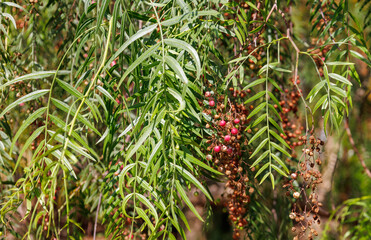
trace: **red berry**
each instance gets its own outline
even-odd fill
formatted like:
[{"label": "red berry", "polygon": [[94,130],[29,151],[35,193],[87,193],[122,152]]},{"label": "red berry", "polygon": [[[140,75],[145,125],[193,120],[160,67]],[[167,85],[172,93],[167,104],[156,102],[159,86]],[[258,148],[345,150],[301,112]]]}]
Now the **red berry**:
[{"label": "red berry", "polygon": [[209,103],[210,106],[213,107],[215,106],[215,102],[212,100],[210,100]]},{"label": "red berry", "polygon": [[232,136],[233,135],[237,135],[238,134],[238,130],[235,128],[234,127],[231,131]]},{"label": "red berry", "polygon": [[224,139],[226,142],[230,141],[231,137],[230,135],[226,135],[224,138]]},{"label": "red berry", "polygon": [[235,120],[234,118],[234,123],[237,124],[240,122],[240,119],[236,118]]},{"label": "red berry", "polygon": [[221,148],[220,146],[215,146],[214,149],[215,152],[220,152]]},{"label": "red berry", "polygon": [[226,124],[227,123],[223,120],[222,119],[219,123],[219,126],[224,127]]},{"label": "red berry", "polygon": [[210,97],[211,95],[212,94],[208,91],[206,92],[205,93],[205,97]]},{"label": "red berry", "polygon": [[232,154],[233,152],[232,148],[228,148],[227,151],[228,154]]}]

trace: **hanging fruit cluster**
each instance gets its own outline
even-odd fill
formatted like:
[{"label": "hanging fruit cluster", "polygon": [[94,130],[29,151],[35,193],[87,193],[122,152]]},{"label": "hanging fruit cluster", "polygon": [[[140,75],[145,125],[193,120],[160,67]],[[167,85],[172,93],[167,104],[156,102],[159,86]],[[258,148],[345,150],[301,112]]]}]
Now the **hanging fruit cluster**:
[{"label": "hanging fruit cluster", "polygon": [[[312,41],[312,43],[317,45],[318,46],[326,45],[322,48],[315,48],[317,49],[312,48],[313,50],[311,51],[312,57],[318,69],[320,76],[323,77],[324,75],[324,71],[323,69],[324,63],[326,59],[326,55],[329,51],[331,47],[331,46],[323,44],[326,42],[323,40],[319,40],[315,38],[313,38]],[[314,42],[319,41],[316,43]]]},{"label": "hanging fruit cluster", "polygon": [[252,194],[254,189],[249,186],[249,178],[246,169],[249,169],[247,165],[243,160],[243,156],[247,158],[245,155],[251,153],[251,149],[247,149],[248,142],[245,133],[246,128],[249,122],[247,118],[250,108],[239,102],[247,96],[248,92],[230,88],[228,95],[217,95],[209,91],[205,92],[206,103],[204,113],[210,117],[210,121],[206,124],[206,128],[211,132],[210,138],[206,141],[208,153],[206,159],[227,177],[225,194],[227,198],[225,206],[228,210],[230,219],[234,227],[233,239],[239,239],[240,235],[239,231],[248,224],[245,218],[247,211],[247,205],[250,200],[250,194]]},{"label": "hanging fruit cluster", "polygon": [[[318,231],[317,233],[315,224],[320,224],[319,212],[322,205],[318,200],[318,195],[316,192],[318,184],[322,183],[322,176],[318,168],[322,162],[320,158],[321,147],[325,143],[319,139],[316,139],[313,135],[309,137],[309,144],[307,140],[304,141],[305,146],[310,146],[302,149],[302,157],[300,157],[305,159],[299,163],[297,171],[296,171],[291,174],[291,178],[284,186],[287,190],[286,194],[289,198],[291,196],[295,199],[292,203],[292,212],[288,215],[294,222],[296,226],[292,227],[292,231],[295,235],[294,240],[302,239],[305,235],[308,239],[313,239],[314,236],[318,236]],[[296,187],[295,181],[299,181],[300,178],[302,182],[300,187]]]},{"label": "hanging fruit cluster", "polygon": [[[295,86],[291,85],[291,87],[287,87],[284,91],[280,92],[280,100],[279,104],[283,110],[279,112],[282,122],[282,128],[285,134],[281,133],[280,135],[286,142],[290,147],[292,151],[291,153],[292,157],[296,158],[296,153],[295,148],[298,146],[302,146],[306,136],[302,136],[304,129],[305,128],[301,125],[301,121],[297,113],[301,94],[296,88]],[[300,84],[300,80],[297,80],[297,84]],[[278,108],[278,106],[276,105],[273,107]]]}]

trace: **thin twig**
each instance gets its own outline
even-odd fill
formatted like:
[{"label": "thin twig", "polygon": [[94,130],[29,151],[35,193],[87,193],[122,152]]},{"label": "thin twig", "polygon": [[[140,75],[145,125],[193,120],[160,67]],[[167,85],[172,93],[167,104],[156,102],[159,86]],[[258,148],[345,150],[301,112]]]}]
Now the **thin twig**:
[{"label": "thin twig", "polygon": [[268,20],[269,20],[271,15],[276,8],[277,10],[277,3],[275,3],[272,7],[267,17],[266,16],[266,21],[264,22],[268,22]]},{"label": "thin twig", "polygon": [[100,193],[99,200],[98,202],[96,214],[94,227],[93,240],[97,239],[96,238],[96,232],[98,219],[99,211],[101,203],[102,193]]},{"label": "thin twig", "polygon": [[363,167],[366,174],[370,179],[371,177],[371,172],[367,167],[363,158],[355,144],[354,140],[351,133],[349,126],[349,122],[348,118],[345,118],[345,129],[349,138],[349,140],[351,144],[353,149],[357,156],[362,166]]}]

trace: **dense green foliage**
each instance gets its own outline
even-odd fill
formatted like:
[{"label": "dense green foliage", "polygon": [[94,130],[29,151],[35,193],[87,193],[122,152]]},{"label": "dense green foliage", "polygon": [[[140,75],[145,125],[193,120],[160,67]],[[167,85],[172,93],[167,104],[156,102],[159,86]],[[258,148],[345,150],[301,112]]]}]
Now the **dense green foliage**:
[{"label": "dense green foliage", "polygon": [[[192,225],[187,219],[185,209],[209,225],[219,201],[224,202],[232,225],[234,239],[266,239],[310,238],[320,235],[327,239],[344,234],[344,238],[355,239],[371,235],[369,190],[371,186],[370,162],[367,158],[371,148],[362,149],[359,145],[371,146],[371,136],[351,135],[354,129],[367,131],[370,114],[364,111],[370,108],[369,69],[371,65],[370,43],[371,5],[368,1],[353,2],[348,0],[330,1],[225,1],[170,0],[150,1],[29,0],[0,2],[0,83],[1,95],[0,118],[0,236],[30,239],[80,239],[102,228],[107,239],[185,239]],[[190,192],[205,196],[208,214],[200,214]],[[222,199],[214,199],[210,186],[219,182],[226,183],[226,192]],[[330,147],[335,145],[340,150],[334,154],[339,159],[351,159],[345,163],[331,161]],[[321,184],[330,185],[331,197],[328,201],[321,194]],[[356,186],[354,192],[342,188],[344,176]],[[329,221],[312,229],[322,214]],[[340,143],[323,146],[328,138]],[[340,227],[338,231],[331,230],[334,219]]]}]

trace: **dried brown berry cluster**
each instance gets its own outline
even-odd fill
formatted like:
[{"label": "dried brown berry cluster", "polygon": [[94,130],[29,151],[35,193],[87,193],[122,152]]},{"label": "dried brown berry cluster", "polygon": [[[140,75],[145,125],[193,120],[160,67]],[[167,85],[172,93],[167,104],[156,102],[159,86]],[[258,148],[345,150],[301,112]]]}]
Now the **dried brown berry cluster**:
[{"label": "dried brown berry cluster", "polygon": [[[315,228],[315,224],[320,224],[320,220],[318,214],[322,205],[318,200],[318,195],[316,192],[318,184],[322,183],[322,176],[319,170],[317,169],[321,162],[319,155],[322,145],[325,143],[319,139],[317,139],[313,136],[309,136],[309,143],[306,139],[304,142],[305,146],[310,146],[303,149],[302,159],[305,159],[299,163],[298,170],[291,174],[291,179],[283,186],[287,189],[286,196],[292,196],[295,200],[292,204],[292,211],[289,216],[293,220],[295,225],[292,230],[296,235],[293,240],[303,239],[305,238],[311,239],[318,234]],[[294,181],[299,181],[301,178],[300,187],[294,187]]]},{"label": "dried brown berry cluster", "polygon": [[247,211],[247,204],[250,200],[249,194],[252,194],[254,189],[249,187],[249,181],[242,158],[243,153],[251,151],[246,148],[248,143],[244,134],[249,120],[246,119],[249,113],[250,107],[238,102],[246,97],[249,91],[240,91],[230,87],[228,96],[221,95],[217,96],[208,91],[204,94],[209,104],[205,108],[204,113],[212,117],[208,124],[207,122],[206,128],[210,129],[212,133],[211,137],[206,141],[208,154],[205,159],[212,161],[214,166],[221,172],[225,174],[227,178],[225,194],[227,198],[225,205],[228,210],[230,219],[234,227],[234,232],[233,239],[239,239],[240,235],[239,231],[248,224],[245,218]]},{"label": "dried brown berry cluster", "polygon": [[[296,157],[295,147],[304,145],[305,136],[301,136],[303,133],[305,127],[301,126],[299,116],[297,115],[299,100],[300,102],[300,92],[293,86],[289,89],[285,89],[281,94],[281,100],[279,104],[282,109],[279,113],[282,120],[282,127],[284,134],[280,132],[280,135],[286,142],[292,150],[292,157]],[[297,80],[297,84],[299,84],[301,80]],[[275,108],[278,108],[280,106],[274,105]]]},{"label": "dried brown berry cluster", "polygon": [[[317,66],[320,76],[323,77],[324,75],[323,69],[324,63],[326,59],[326,55],[329,51],[331,47],[331,45],[325,45],[325,46],[321,48],[317,48],[312,50],[311,53],[313,59]],[[316,43],[315,43],[317,40],[313,38],[312,41],[312,43],[317,45],[318,46],[322,46],[325,44],[324,41],[325,40],[320,40]]]}]

